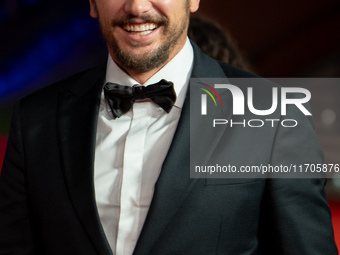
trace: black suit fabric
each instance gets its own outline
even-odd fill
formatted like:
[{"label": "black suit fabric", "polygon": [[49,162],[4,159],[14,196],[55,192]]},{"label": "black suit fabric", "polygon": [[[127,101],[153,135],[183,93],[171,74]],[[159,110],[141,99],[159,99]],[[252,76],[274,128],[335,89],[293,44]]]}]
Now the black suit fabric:
[{"label": "black suit fabric", "polygon": [[[93,176],[96,127],[100,97],[105,75],[105,65],[75,75],[51,86],[42,89],[20,100],[15,106],[5,159],[0,179],[0,254],[26,255],[30,254],[63,255],[107,255],[112,254],[101,225],[96,207]],[[134,255],[210,255],[214,254],[247,255],[263,254],[288,255],[330,255],[337,254],[331,222],[331,217],[324,191],[325,179],[244,179],[240,180],[226,179],[191,179],[189,175],[190,160],[190,99],[188,93],[182,110],[182,114],[172,143],[155,187],[155,192],[146,220],[134,251]],[[219,134],[220,138],[211,144],[210,150],[224,154],[225,160],[239,158],[244,164],[250,159],[260,159],[268,163],[284,163],[288,160],[303,163],[306,159],[322,163],[322,155],[312,125],[306,117],[299,117],[304,129],[294,137],[279,126],[269,133],[253,135],[227,129]],[[248,73],[207,57],[194,45],[194,61],[193,78],[253,77]],[[245,139],[251,140],[249,144],[262,145],[260,149],[252,148],[237,149]],[[302,144],[307,143],[307,150]]]}]

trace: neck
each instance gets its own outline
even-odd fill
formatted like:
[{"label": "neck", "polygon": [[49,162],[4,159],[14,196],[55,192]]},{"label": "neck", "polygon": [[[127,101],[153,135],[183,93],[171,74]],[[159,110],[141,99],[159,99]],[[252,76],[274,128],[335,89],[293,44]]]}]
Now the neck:
[{"label": "neck", "polygon": [[169,62],[169,61],[164,64],[161,66],[157,68],[153,69],[149,71],[143,72],[139,72],[131,70],[128,70],[121,65],[120,64],[119,62],[115,61],[115,59],[113,59],[119,67],[123,70],[131,77],[140,84],[143,84],[148,80],[155,74],[163,67]]}]

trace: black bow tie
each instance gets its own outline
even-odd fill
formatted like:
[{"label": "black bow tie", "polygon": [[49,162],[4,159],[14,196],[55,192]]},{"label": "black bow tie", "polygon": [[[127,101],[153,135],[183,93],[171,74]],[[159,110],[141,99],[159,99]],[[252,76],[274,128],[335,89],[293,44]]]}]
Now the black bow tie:
[{"label": "black bow tie", "polygon": [[104,91],[105,97],[108,102],[112,112],[114,118],[118,117],[118,118],[130,110],[133,104],[136,100],[140,100],[149,98],[155,103],[165,110],[168,114],[175,103],[176,98],[176,94],[174,90],[173,83],[162,79],[161,81],[155,84],[147,86],[136,85],[132,86],[125,86],[113,83],[106,83],[104,87]]}]

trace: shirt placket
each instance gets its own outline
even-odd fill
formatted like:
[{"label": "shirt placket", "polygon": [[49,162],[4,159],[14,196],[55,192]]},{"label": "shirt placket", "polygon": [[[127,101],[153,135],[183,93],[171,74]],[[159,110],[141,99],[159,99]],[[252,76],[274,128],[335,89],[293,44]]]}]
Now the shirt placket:
[{"label": "shirt placket", "polygon": [[117,242],[116,250],[118,255],[132,254],[134,247],[139,235],[139,230],[138,225],[140,212],[141,208],[139,199],[140,195],[141,183],[141,179],[144,162],[144,154],[146,137],[150,118],[145,107],[143,107],[143,103],[135,103],[132,109],[132,116],[130,128],[126,138],[124,151],[123,170],[121,185],[120,218],[119,218]]}]

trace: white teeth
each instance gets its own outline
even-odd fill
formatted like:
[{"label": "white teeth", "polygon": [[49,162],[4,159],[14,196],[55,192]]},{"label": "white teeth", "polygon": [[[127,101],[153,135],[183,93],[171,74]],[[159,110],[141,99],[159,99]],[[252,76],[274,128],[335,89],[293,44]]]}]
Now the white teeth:
[{"label": "white teeth", "polygon": [[135,32],[130,32],[133,34],[144,35],[149,34],[153,31],[148,30],[150,31]]},{"label": "white teeth", "polygon": [[142,34],[142,35],[150,33],[156,28],[157,28],[157,25],[152,23],[151,24],[133,25],[128,25],[128,24],[123,26],[123,27],[126,31],[131,32],[134,34]]}]

